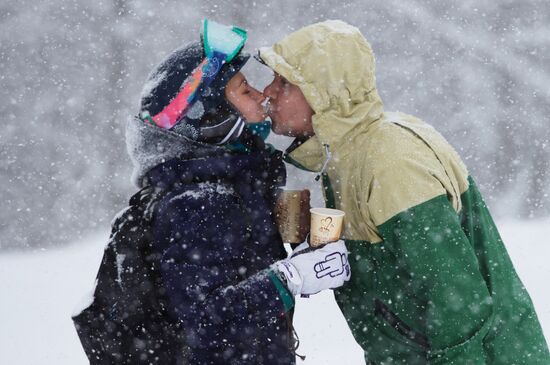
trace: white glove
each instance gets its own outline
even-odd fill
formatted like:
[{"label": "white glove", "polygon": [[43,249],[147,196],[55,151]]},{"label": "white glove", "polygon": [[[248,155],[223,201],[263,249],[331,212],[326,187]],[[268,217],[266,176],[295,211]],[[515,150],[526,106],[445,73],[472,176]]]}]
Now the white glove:
[{"label": "white glove", "polygon": [[290,258],[276,262],[274,266],[277,271],[282,277],[290,292],[295,296],[299,295],[306,296],[314,294],[326,289],[333,289],[341,286],[350,279],[351,274],[347,256],[348,252],[342,239],[338,241],[319,247],[311,248],[307,242],[302,243],[294,250]]}]

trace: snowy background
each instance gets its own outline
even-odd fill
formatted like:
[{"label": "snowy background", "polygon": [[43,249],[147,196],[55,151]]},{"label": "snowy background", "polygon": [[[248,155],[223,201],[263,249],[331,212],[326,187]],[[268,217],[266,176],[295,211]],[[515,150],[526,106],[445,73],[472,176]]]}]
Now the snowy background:
[{"label": "snowy background", "polygon": [[[188,42],[198,40],[199,24],[204,17],[249,29],[248,51],[270,44],[304,25],[327,19],[342,19],[360,28],[372,45],[377,58],[377,81],[387,110],[408,112],[422,118],[444,133],[468,165],[497,220],[520,276],[531,294],[548,338],[550,331],[550,297],[544,284],[549,276],[550,234],[550,14],[549,0],[444,0],[302,1],[290,0],[217,2],[210,0],[103,0],[99,1],[69,0],[1,0],[0,7],[0,208],[0,364],[85,364],[85,358],[69,318],[73,308],[93,281],[113,215],[125,206],[134,189],[129,180],[131,168],[124,146],[124,127],[127,116],[136,113],[141,88],[150,70],[170,51]],[[296,322],[308,364],[362,364],[361,357],[329,293],[298,303]],[[269,70],[251,60],[244,70],[252,84],[262,89],[271,78]],[[315,205],[320,203],[319,191],[310,174],[291,172],[290,188],[311,188]],[[282,136],[270,140],[282,149],[291,142]]]}]

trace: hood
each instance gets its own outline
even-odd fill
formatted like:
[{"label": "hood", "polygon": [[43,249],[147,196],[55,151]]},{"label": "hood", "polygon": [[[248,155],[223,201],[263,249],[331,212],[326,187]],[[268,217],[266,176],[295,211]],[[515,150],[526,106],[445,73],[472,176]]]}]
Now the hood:
[{"label": "hood", "polygon": [[313,125],[315,136],[295,149],[291,156],[307,168],[318,171],[323,161],[311,156],[323,156],[322,144],[328,144],[333,151],[345,140],[344,136],[359,125],[368,126],[383,115],[383,104],[377,92],[375,78],[375,59],[370,45],[357,28],[338,20],[330,20],[304,27],[271,46],[259,49],[259,57],[273,70],[300,88],[315,113],[313,117]]},{"label": "hood", "polygon": [[212,145],[200,143],[176,133],[145,123],[137,117],[132,117],[127,121],[126,136],[126,141],[127,151],[132,161],[134,168],[132,175],[132,181],[136,186],[142,188],[145,184],[144,179],[147,173],[154,167],[176,157],[188,156],[188,158],[196,158],[223,154],[225,150],[219,147]]}]

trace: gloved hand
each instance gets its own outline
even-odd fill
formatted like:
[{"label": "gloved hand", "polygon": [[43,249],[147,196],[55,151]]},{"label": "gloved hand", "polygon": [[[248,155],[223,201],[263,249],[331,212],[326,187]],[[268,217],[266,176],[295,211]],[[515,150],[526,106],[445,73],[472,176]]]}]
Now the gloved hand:
[{"label": "gloved hand", "polygon": [[348,253],[343,240],[342,240],[319,247],[310,247],[308,243],[304,242],[295,249],[290,258],[276,262],[274,268],[285,283],[290,292],[294,295],[301,295],[306,296],[314,294],[326,289],[333,289],[341,286],[350,279],[351,273],[347,257]]}]

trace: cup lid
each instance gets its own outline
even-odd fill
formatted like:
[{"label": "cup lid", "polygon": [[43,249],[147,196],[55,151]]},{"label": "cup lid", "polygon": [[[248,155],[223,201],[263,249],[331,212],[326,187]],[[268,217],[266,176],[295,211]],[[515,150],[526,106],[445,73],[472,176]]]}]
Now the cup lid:
[{"label": "cup lid", "polygon": [[329,216],[344,216],[345,212],[341,210],[328,208],[311,208],[309,213],[313,213],[318,215]]}]

